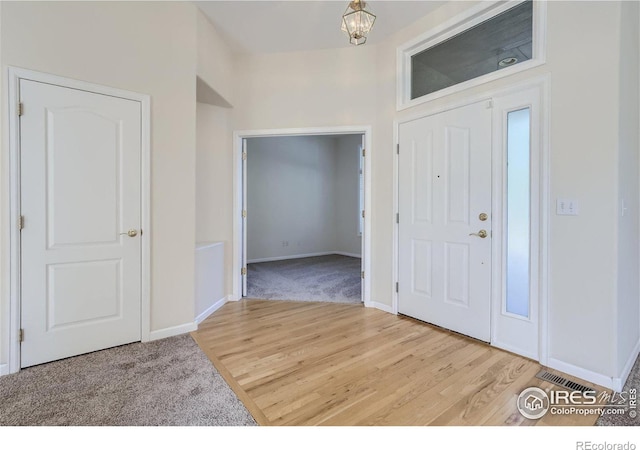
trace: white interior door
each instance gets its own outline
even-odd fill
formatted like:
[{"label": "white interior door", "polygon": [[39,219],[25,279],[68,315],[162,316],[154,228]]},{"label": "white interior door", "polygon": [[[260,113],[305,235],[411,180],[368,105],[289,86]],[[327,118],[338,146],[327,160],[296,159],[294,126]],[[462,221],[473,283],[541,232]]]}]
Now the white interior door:
[{"label": "white interior door", "polygon": [[21,197],[20,209],[25,221],[21,235],[21,325],[25,333],[21,348],[21,368],[27,366],[141,340],[141,106],[139,102],[22,79],[19,88],[24,114],[20,117]]},{"label": "white interior door", "polygon": [[488,342],[490,338],[491,268],[491,111],[487,102],[482,102],[401,124],[399,131],[400,154],[399,159],[399,312],[406,315]]}]

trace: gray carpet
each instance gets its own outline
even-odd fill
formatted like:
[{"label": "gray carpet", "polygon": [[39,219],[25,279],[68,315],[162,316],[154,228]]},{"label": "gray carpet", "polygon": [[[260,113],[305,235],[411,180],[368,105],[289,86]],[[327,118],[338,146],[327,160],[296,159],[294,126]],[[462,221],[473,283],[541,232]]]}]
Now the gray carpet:
[{"label": "gray carpet", "polygon": [[256,425],[255,421],[192,338],[188,334],[147,343],[136,343],[66,359],[25,369],[16,374],[0,377],[0,425],[66,425],[85,426],[108,425],[147,426],[152,425],[199,425],[203,426],[226,425]]},{"label": "gray carpet", "polygon": [[274,300],[318,301],[361,304],[361,259],[338,255],[324,256],[248,264],[247,291],[247,297]]},{"label": "gray carpet", "polygon": [[[601,426],[640,426],[640,405],[637,403],[636,417],[631,417],[628,410],[624,414],[618,415],[603,415],[597,420],[596,425]],[[628,378],[623,389],[623,392],[627,393],[627,398],[631,388],[640,391],[640,356],[636,361]]]}]

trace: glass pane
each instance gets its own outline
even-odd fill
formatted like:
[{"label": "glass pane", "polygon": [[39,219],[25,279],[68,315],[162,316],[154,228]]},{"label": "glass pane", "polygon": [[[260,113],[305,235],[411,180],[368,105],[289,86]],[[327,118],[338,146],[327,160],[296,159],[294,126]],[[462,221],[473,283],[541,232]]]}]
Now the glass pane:
[{"label": "glass pane", "polygon": [[510,112],[507,117],[507,263],[507,284],[506,307],[507,312],[526,317],[529,317],[530,257],[530,108]]},{"label": "glass pane", "polygon": [[419,97],[522,62],[532,58],[533,2],[528,0],[437,45],[412,56],[411,71],[411,100]]}]

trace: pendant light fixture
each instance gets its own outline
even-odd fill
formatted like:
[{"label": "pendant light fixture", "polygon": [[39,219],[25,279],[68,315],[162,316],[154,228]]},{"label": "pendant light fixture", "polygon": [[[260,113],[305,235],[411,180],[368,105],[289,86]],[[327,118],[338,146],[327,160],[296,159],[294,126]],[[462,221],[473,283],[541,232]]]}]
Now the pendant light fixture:
[{"label": "pendant light fixture", "polygon": [[365,1],[361,0],[354,0],[349,3],[342,17],[342,25],[341,29],[349,35],[350,43],[354,45],[360,45],[365,43],[367,39],[367,35],[371,30],[376,19],[376,16],[370,12],[365,10],[367,5]]}]

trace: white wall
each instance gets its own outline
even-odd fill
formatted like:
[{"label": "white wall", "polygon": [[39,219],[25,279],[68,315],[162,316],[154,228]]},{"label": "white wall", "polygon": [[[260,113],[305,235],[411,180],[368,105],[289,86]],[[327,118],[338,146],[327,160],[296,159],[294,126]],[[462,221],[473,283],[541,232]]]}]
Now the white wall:
[{"label": "white wall", "polygon": [[474,5],[470,2],[451,2],[387,39],[384,44],[337,50],[240,57],[238,61],[238,85],[243,87],[234,116],[236,129],[308,127],[331,125],[373,124],[372,163],[372,277],[372,301],[391,306],[395,279],[392,268],[393,254],[393,168],[394,160],[393,121],[450,104],[466,97],[542,74],[550,74],[551,204],[559,197],[575,198],[580,204],[580,216],[557,216],[550,210],[549,357],[565,365],[608,377],[615,376],[614,359],[616,314],[614,306],[617,280],[618,144],[619,89],[620,2],[565,2],[548,2],[547,64],[447,98],[396,113],[396,48]]},{"label": "white wall", "polygon": [[[65,2],[2,2],[3,16],[2,36],[3,72],[9,65],[41,71],[67,77],[152,95],[152,147],[151,151],[152,191],[152,277],[151,330],[157,330],[193,321],[193,259],[195,199],[195,107],[196,15],[194,6],[185,3]],[[2,255],[8,255],[8,247],[3,244]],[[5,181],[2,187],[4,193],[8,187]]]},{"label": "white wall", "polygon": [[361,46],[361,47],[318,51],[238,56],[235,67],[236,79],[236,100],[234,111],[234,129],[245,130],[287,128],[304,128],[345,125],[365,125],[374,123],[376,113],[376,47]]},{"label": "white wall", "polygon": [[209,85],[220,96],[229,104],[233,104],[234,97],[233,60],[233,56],[228,46],[219,35],[214,27],[206,16],[198,9],[197,12],[197,38],[198,42],[197,51],[197,75]]},{"label": "white wall", "polygon": [[362,138],[357,135],[348,137],[318,136],[252,138],[248,140],[247,150],[248,234],[247,251],[248,261],[256,261],[332,252],[360,254],[360,239],[357,235],[358,190],[358,147]]},{"label": "white wall", "polygon": [[[373,125],[376,115],[376,46],[354,48],[248,56],[238,56],[236,63],[236,101],[233,113],[233,125],[235,130],[246,130],[292,128],[306,128]],[[372,258],[377,259],[377,247],[386,245],[383,237],[373,243]],[[370,213],[375,226],[376,207]]]},{"label": "white wall", "polygon": [[224,286],[224,244],[219,242],[206,242],[196,244],[195,251],[195,314],[197,324],[226,302],[226,296]]},{"label": "white wall", "polygon": [[[632,340],[637,294],[630,281],[639,271],[620,272],[620,268],[635,264],[637,256],[624,250],[627,245],[637,247],[637,188],[623,180],[638,179],[630,168],[637,157],[637,139],[624,116],[632,117],[637,107],[624,99],[631,88],[635,61],[622,61],[620,56],[630,54],[627,37],[636,33],[627,21],[627,8],[618,2],[556,2],[548,2],[547,65],[399,113],[395,111],[396,47],[474,5],[470,2],[450,2],[376,46],[232,58],[217,36],[190,3],[164,3],[0,2],[2,75],[9,64],[153,95],[152,97],[153,242],[152,328],[157,329],[182,323],[193,318],[193,247],[195,240],[195,92],[196,73],[234,105],[228,124],[235,130],[356,125],[373,125],[372,168],[372,301],[389,306],[393,297],[393,121],[532,76],[551,74],[550,183],[552,206],[558,196],[579,200],[580,216],[550,216],[549,353],[551,360],[607,377],[617,376]],[[2,221],[0,327],[0,364],[5,360],[7,336],[8,181],[7,148],[3,140],[1,180]],[[232,242],[231,203],[214,196],[232,185],[231,156],[216,155],[223,167],[211,184],[217,216],[210,220],[219,230],[217,240]],[[629,220],[618,217],[621,197],[631,199]],[[196,43],[197,38],[211,40],[211,45]],[[6,122],[6,105],[3,105],[3,127]],[[206,114],[212,121],[217,114],[210,111]],[[231,145],[221,144],[231,154]],[[204,195],[198,202],[208,203]]]},{"label": "white wall", "polygon": [[362,135],[347,135],[335,138],[335,153],[336,161],[334,206],[335,210],[335,220],[334,225],[336,231],[334,249],[340,252],[355,255],[361,255],[362,239],[358,233],[360,212],[359,201],[359,173],[360,151],[362,140]]},{"label": "white wall", "polygon": [[[640,82],[639,61],[639,10],[637,2],[626,2],[621,5],[620,48],[619,123],[618,197],[620,205],[618,224],[618,253],[617,272],[618,276],[617,309],[617,324],[615,328],[617,335],[617,359],[616,370],[618,374],[622,373],[629,361],[637,356],[633,351],[637,347],[640,336],[639,276],[640,272],[639,258],[640,244],[639,209],[640,205],[639,166],[639,141],[638,126],[640,122],[639,109]],[[622,211],[623,202],[626,209]]]},{"label": "white wall", "polygon": [[[576,368],[606,377],[614,377],[614,309],[617,251],[616,207],[617,171],[619,57],[615,49],[619,48],[619,2],[567,2],[547,2],[547,63],[540,67],[396,114],[389,114],[381,118],[382,123],[446,105],[463,98],[537,75],[551,74],[550,107],[550,170],[551,208],[550,212],[549,345],[550,362],[562,364],[565,370]],[[380,57],[390,61],[395,60],[395,47],[469,6],[463,2],[453,2],[413,25],[379,48]],[[395,101],[395,71],[378,61],[378,66],[388,69],[379,73],[385,103]],[[572,198],[579,201],[580,216],[555,216],[555,198]],[[391,146],[393,142],[390,129],[379,126],[377,130],[376,145]],[[393,159],[389,152],[380,166],[390,165]],[[381,201],[392,202],[385,197],[376,199],[376,206],[383,207]]]},{"label": "white wall", "polygon": [[[551,215],[549,335],[550,342],[549,355],[553,359],[609,377],[614,376],[614,342],[616,333],[613,303],[615,298],[617,238],[617,162],[616,151],[618,139],[618,53],[611,48],[618,48],[619,4],[614,2],[594,3],[549,2],[549,68],[551,72],[551,198],[576,198],[580,203],[580,216],[575,217]],[[576,32],[584,36],[580,46],[575,43]],[[587,79],[577,74],[587,72],[591,74]]]},{"label": "white wall", "polygon": [[[195,176],[196,171],[195,132],[196,124],[195,91],[196,69],[198,62],[197,24],[198,12],[193,4],[186,2],[0,2],[2,20],[0,37],[2,76],[6,77],[7,66],[15,66],[151,95],[152,234],[151,239],[152,269],[151,304],[151,330],[155,331],[194,322]],[[8,144],[3,140],[0,198],[2,207],[0,254],[2,267],[0,285],[0,365],[6,361],[8,349],[8,237],[9,217]],[[218,76],[209,76],[209,82],[223,93],[231,83],[228,79],[217,86]],[[201,55],[200,64],[204,67],[209,58],[220,61],[216,54]],[[7,110],[3,101],[2,126],[6,128]],[[2,82],[2,98],[6,98],[6,82]]]},{"label": "white wall", "polygon": [[232,241],[233,227],[231,211],[233,206],[233,190],[231,173],[232,161],[230,121],[231,109],[201,103],[197,103],[196,108],[196,219],[196,241],[201,242],[224,242],[224,259],[225,263],[224,288],[225,295],[229,295],[232,291]]},{"label": "white wall", "polygon": [[233,222],[231,213],[233,206],[232,147],[232,110],[234,97],[233,56],[227,45],[221,38],[211,23],[199,9],[197,15],[198,51],[197,76],[207,84],[198,91],[198,98],[213,104],[197,103],[196,108],[196,241],[217,241],[224,242],[224,290],[226,296],[232,293]]}]

